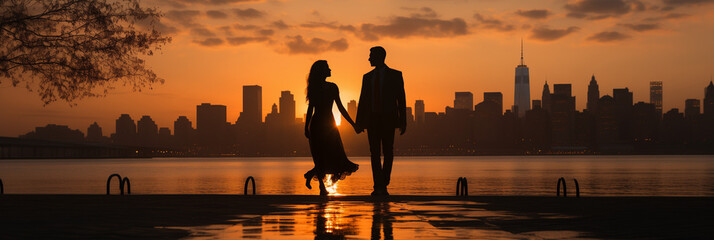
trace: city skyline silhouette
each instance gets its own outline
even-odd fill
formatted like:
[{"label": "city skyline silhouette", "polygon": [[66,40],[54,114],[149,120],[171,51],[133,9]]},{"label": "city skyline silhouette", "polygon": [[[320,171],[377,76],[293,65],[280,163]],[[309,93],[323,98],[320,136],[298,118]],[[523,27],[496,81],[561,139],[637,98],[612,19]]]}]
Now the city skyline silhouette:
[{"label": "city skyline silhouette", "polygon": [[[243,116],[253,122],[265,122],[270,118],[274,118],[269,111],[263,111],[266,104],[272,104],[271,109],[276,108],[278,103],[283,108],[287,107],[288,103],[283,102],[283,98],[288,97],[293,98],[285,101],[291,101],[292,107],[288,111],[295,114],[298,119],[306,113],[301,110],[296,110],[298,105],[304,102],[299,101],[295,101],[295,95],[289,90],[280,90],[280,96],[278,101],[266,101],[263,104],[262,91],[262,86],[257,83],[252,85],[244,85],[242,93],[242,109],[247,109],[251,116]],[[482,100],[487,100],[489,93],[500,94],[501,112],[502,114],[507,109],[513,110],[513,106],[517,106],[518,99],[525,99],[521,101],[521,106],[526,99],[530,102],[525,106],[529,111],[532,106],[530,99],[536,100],[538,98],[530,96],[538,96],[532,93],[539,93],[538,86],[530,86],[529,81],[528,67],[524,64],[523,45],[521,45],[521,61],[516,68],[516,88],[513,94],[509,94],[506,90],[506,96],[510,95],[514,97],[513,105],[508,106],[503,104],[508,102],[508,99],[504,102],[503,98],[504,92],[500,91],[488,92],[484,89]],[[666,112],[665,106],[675,106],[668,109],[685,109],[687,105],[686,100],[697,99],[703,100],[705,96],[698,97],[696,96],[689,96],[681,103],[673,103],[666,101],[663,95],[668,95],[662,85],[664,81],[650,81],[648,87],[648,96],[642,97],[643,94],[639,94],[637,99],[633,98],[633,104],[638,102],[655,103],[657,110],[660,115]],[[459,109],[464,109],[471,108],[473,111],[474,102],[479,95],[469,91],[457,91],[451,107]],[[593,107],[589,105],[593,102],[591,98],[596,96],[590,96],[593,94],[590,86],[595,79],[595,74],[592,74],[587,89],[586,101],[575,101],[576,110],[585,110]],[[550,83],[561,84],[570,84],[572,93],[572,88],[581,84],[552,82]],[[653,84],[657,84],[658,94],[652,94]],[[601,96],[608,95],[613,96],[616,88],[613,88],[613,92],[601,94],[597,93]],[[413,101],[429,102],[434,99],[417,99]],[[244,112],[239,112],[238,117],[232,122],[237,123]],[[20,132],[20,134],[24,134],[23,130],[12,128],[16,132]],[[518,113],[519,117],[524,117],[525,111]],[[337,124],[340,125],[342,118],[336,118]],[[435,109],[429,104],[424,104],[424,106],[429,106],[431,111]],[[176,130],[170,126],[166,127],[172,132]],[[227,107],[228,105],[222,103],[218,103],[219,106]],[[628,85],[618,89],[631,89]],[[91,124],[97,123],[97,120],[90,120]],[[3,135],[9,137],[15,137],[11,134]],[[141,116],[151,116],[151,114],[147,115],[141,113]],[[408,95],[408,99],[413,99],[415,98]],[[443,111],[435,110],[436,114]],[[187,117],[188,115],[183,114],[179,116]],[[548,80],[546,80],[544,85],[548,85]],[[354,102],[357,98],[348,100]],[[441,109],[448,107],[450,105],[445,105]],[[709,83],[713,80],[710,76]],[[194,119],[200,114],[195,114]],[[415,109],[413,103],[411,109]],[[596,82],[596,87],[600,87]],[[336,113],[336,108],[332,111]],[[347,90],[347,92],[355,90]],[[49,124],[56,124],[54,123],[46,123]],[[548,105],[543,106],[547,108]],[[226,117],[228,115],[226,111]],[[229,119],[227,122],[231,122]]]},{"label": "city skyline silhouette", "polygon": [[[388,64],[407,73],[406,79],[407,103],[422,99],[427,100],[426,111],[438,112],[451,103],[454,91],[471,91],[480,103],[481,92],[502,92],[505,107],[513,105],[513,68],[519,64],[520,45],[523,38],[525,62],[529,69],[531,96],[538,96],[545,81],[552,83],[573,83],[573,95],[581,96],[587,92],[587,80],[595,73],[602,89],[628,88],[635,93],[634,101],[648,101],[649,81],[662,81],[666,84],[664,108],[684,108],[684,100],[694,97],[688,92],[708,83],[712,74],[712,35],[705,29],[712,29],[711,2],[651,1],[635,6],[623,1],[613,1],[598,13],[583,1],[559,2],[469,2],[454,4],[440,2],[416,4],[406,1],[393,1],[374,3],[378,10],[365,12],[354,2],[334,4],[284,2],[281,6],[259,1],[243,4],[184,3],[183,8],[162,0],[142,3],[160,9],[166,16],[160,19],[158,30],[174,39],[154,55],[146,57],[146,66],[166,81],[137,91],[120,83],[113,84],[105,97],[79,99],[69,104],[60,100],[44,106],[36,91],[28,92],[23,83],[14,88],[9,80],[0,82],[0,100],[14,103],[0,105],[1,136],[17,136],[34,127],[46,124],[45,119],[77,129],[83,129],[94,121],[105,127],[113,122],[117,113],[128,113],[134,116],[149,114],[159,125],[170,126],[177,116],[193,112],[193,105],[205,102],[228,105],[228,119],[235,120],[241,111],[241,88],[245,85],[262,85],[266,101],[261,105],[265,115],[281,91],[288,90],[295,94],[299,118],[306,107],[303,94],[306,66],[318,59],[328,59],[334,66],[333,79],[343,90],[343,99],[357,99],[360,75],[369,70],[363,50],[380,44],[394,53]],[[575,101],[578,109],[585,108],[585,101]],[[337,10],[351,14],[333,15]],[[101,88],[94,92],[101,95]]]},{"label": "city skyline silhouette", "polygon": [[[414,111],[429,102],[419,99],[407,107],[407,118],[410,134],[396,138],[396,155],[444,155],[511,154],[658,153],[706,152],[714,140],[714,85],[711,81],[704,89],[704,99],[687,99],[685,109],[658,109],[656,105],[662,102],[662,95],[666,95],[666,85],[656,81],[651,83],[651,103],[633,101],[633,93],[627,88],[612,89],[611,93],[599,88],[594,74],[589,81],[586,109],[575,109],[576,96],[572,95],[572,84],[544,84],[541,99],[533,99],[531,108],[520,117],[515,114],[517,106],[504,107],[501,92],[484,92],[483,102],[473,105],[474,95],[470,92],[454,92],[453,106],[445,106],[445,112]],[[92,142],[134,148],[155,149],[146,156],[181,156],[227,154],[242,156],[304,156],[309,154],[300,133],[305,119],[290,116],[295,113],[295,96],[289,91],[282,91],[279,99],[262,119],[255,117],[261,115],[262,89],[260,85],[247,85],[243,89],[251,94],[244,94],[244,106],[250,110],[234,121],[227,120],[225,105],[202,103],[196,106],[197,119],[192,119],[184,115],[178,116],[172,128],[157,125],[149,115],[133,116],[122,114],[116,120],[114,133],[103,134],[103,128],[95,122],[88,127],[86,132],[55,124],[40,126],[19,138],[68,142]],[[366,155],[366,140],[350,131],[351,126],[339,125],[349,155]],[[358,102],[351,100],[345,104],[350,117],[356,116]],[[345,121],[337,112],[334,116],[336,122]],[[656,148],[669,148],[660,152]]]}]

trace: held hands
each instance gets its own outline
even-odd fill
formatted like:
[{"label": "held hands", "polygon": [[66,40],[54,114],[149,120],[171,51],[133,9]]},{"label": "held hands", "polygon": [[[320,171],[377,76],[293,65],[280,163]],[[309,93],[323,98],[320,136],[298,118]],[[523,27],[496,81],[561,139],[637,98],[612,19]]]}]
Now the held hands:
[{"label": "held hands", "polygon": [[403,135],[406,131],[406,127],[401,127],[399,128],[400,132],[400,135]]},{"label": "held hands", "polygon": [[352,124],[353,127],[356,133],[358,134],[364,131],[365,130],[361,128],[355,124]]}]

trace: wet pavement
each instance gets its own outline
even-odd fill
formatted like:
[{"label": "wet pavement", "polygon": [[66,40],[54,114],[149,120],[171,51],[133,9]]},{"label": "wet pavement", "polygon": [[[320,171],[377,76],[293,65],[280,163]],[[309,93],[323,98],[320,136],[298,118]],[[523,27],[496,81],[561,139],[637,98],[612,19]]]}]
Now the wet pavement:
[{"label": "wet pavement", "polygon": [[[563,239],[584,238],[586,234],[575,231],[538,231],[515,233],[505,231],[494,223],[510,220],[526,220],[535,217],[504,211],[492,211],[484,209],[485,204],[471,201],[404,201],[400,202],[382,201],[373,202],[336,200],[312,204],[282,205],[276,206],[281,210],[263,215],[238,215],[228,224],[193,227],[165,227],[190,231],[189,239],[394,239]],[[537,219],[566,219],[571,217],[557,214],[539,213]]]},{"label": "wet pavement", "polygon": [[583,238],[614,239],[710,239],[714,234],[711,224],[714,220],[714,197],[580,197],[471,196],[467,197],[440,196],[391,195],[387,199],[361,195],[349,195],[324,197],[303,195],[124,195],[23,195],[7,194],[0,197],[0,238],[5,239],[249,239],[503,239],[560,239]]}]

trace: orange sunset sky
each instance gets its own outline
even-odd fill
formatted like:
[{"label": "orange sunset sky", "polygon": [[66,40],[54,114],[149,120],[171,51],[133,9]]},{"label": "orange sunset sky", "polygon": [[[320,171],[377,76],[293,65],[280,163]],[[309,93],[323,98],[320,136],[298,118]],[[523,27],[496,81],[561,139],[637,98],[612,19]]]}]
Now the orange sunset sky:
[{"label": "orange sunset sky", "polygon": [[138,92],[119,85],[105,97],[81,99],[72,105],[65,102],[55,102],[45,106],[37,94],[27,90],[22,84],[15,88],[4,78],[0,84],[0,136],[18,136],[50,123],[66,125],[84,132],[91,123],[98,122],[106,136],[114,132],[116,117],[127,112],[135,120],[149,114],[160,127],[173,128],[173,122],[180,115],[187,115],[195,126],[196,105],[203,103],[227,105],[229,122],[235,122],[242,109],[242,86],[258,84],[263,87],[263,115],[267,114],[272,104],[277,102],[281,91],[288,90],[295,94],[298,118],[305,113],[305,80],[310,66],[315,60],[326,59],[330,65],[333,76],[327,80],[338,84],[343,102],[358,98],[362,75],[371,69],[367,60],[370,46],[382,45],[387,51],[387,65],[404,72],[407,102],[412,108],[416,99],[425,99],[426,111],[444,112],[445,106],[453,106],[454,91],[471,91],[476,104],[481,101],[483,92],[498,91],[503,92],[505,108],[513,104],[514,70],[519,61],[521,37],[525,43],[525,62],[530,69],[531,99],[540,99],[543,83],[572,83],[578,109],[584,108],[588,81],[593,73],[598,81],[601,95],[612,94],[612,89],[630,87],[636,101],[649,101],[648,81],[664,81],[664,110],[683,107],[686,98],[702,99],[705,87],[714,73],[714,0],[578,0],[574,1],[450,0],[318,0],[312,1],[278,0],[256,1],[244,0],[155,0],[142,2],[145,6],[158,7],[165,15],[156,27],[174,39],[157,54],[146,58],[149,65],[166,82]]}]

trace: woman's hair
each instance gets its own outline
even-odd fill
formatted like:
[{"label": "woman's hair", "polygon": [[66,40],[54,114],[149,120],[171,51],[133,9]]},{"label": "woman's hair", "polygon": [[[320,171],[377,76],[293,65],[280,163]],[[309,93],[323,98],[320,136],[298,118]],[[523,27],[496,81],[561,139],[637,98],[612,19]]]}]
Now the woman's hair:
[{"label": "woman's hair", "polygon": [[315,89],[318,87],[321,82],[325,81],[326,77],[327,62],[324,60],[318,60],[312,64],[307,80],[306,97],[307,102],[312,98],[315,93]]}]

